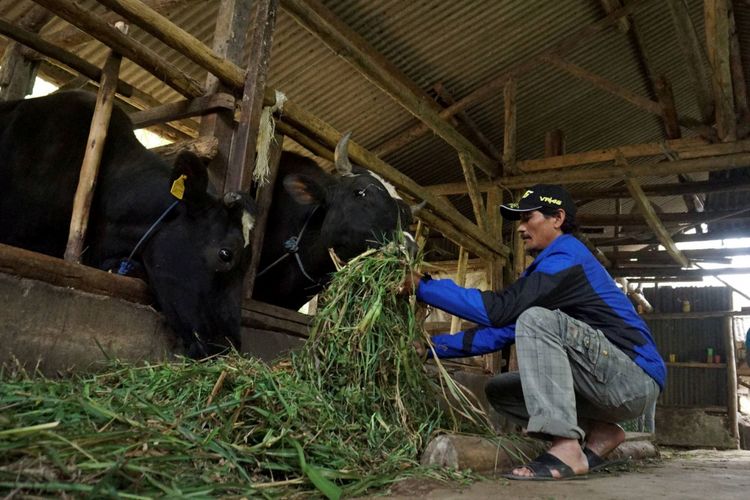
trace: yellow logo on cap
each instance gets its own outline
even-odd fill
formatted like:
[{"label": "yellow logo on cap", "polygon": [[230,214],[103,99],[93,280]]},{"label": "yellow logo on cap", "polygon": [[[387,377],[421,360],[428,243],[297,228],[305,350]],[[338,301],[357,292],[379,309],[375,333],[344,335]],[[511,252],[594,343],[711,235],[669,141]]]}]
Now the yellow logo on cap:
[{"label": "yellow logo on cap", "polygon": [[528,198],[527,197],[534,192],[532,191],[534,190],[528,190],[523,194],[522,199]]},{"label": "yellow logo on cap", "polygon": [[542,196],[541,198],[540,196],[540,201],[558,205],[562,205],[562,201],[548,196]]}]

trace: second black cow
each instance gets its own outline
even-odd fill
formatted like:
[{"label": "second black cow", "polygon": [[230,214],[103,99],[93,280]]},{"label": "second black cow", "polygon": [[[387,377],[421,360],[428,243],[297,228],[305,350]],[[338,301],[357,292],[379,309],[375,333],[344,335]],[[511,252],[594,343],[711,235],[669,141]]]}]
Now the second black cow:
[{"label": "second black cow", "polygon": [[404,202],[389,183],[369,170],[351,164],[348,154],[349,133],[337,145],[335,157],[336,175],[328,174],[310,159],[288,152],[282,154],[266,231],[258,276],[255,283],[253,297],[259,300],[291,309],[298,309],[327,284],[335,267],[327,249],[331,248],[340,259],[347,260],[370,248],[378,246],[403,234],[407,242],[414,240],[405,230],[411,225],[413,208]]}]

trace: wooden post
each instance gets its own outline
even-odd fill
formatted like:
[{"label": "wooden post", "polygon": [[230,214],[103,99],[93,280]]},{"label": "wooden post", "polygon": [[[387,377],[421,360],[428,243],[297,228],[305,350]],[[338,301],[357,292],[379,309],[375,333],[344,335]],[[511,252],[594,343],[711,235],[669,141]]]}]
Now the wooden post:
[{"label": "wooden post", "polygon": [[[501,243],[503,242],[502,227],[502,220],[499,213],[499,207],[503,202],[503,193],[500,188],[495,187],[488,190],[486,207],[487,217],[487,231],[490,236],[497,239]],[[486,262],[487,268],[487,279],[490,291],[500,291],[503,287],[503,270],[506,263],[505,260],[496,257]],[[503,366],[501,352],[494,352],[484,356],[484,367],[486,371],[492,374],[499,373]]]},{"label": "wooden post", "polygon": [[[462,247],[460,247],[457,265],[457,273],[455,282],[460,286],[465,287],[469,253]],[[451,319],[450,333],[455,333],[461,330],[461,318],[454,316]]]},{"label": "wooden post", "polygon": [[516,102],[517,84],[515,78],[510,78],[506,83],[504,89],[504,133],[503,140],[504,144],[503,153],[503,165],[502,172],[504,176],[509,174],[516,175],[520,172],[516,163],[516,129],[517,123]]},{"label": "wooden post", "polygon": [[[89,215],[101,159],[107,134],[114,101],[117,82],[122,57],[114,52],[110,52],[102,71],[102,77],[94,111],[78,184],[75,196],[68,240],[64,256],[65,260],[73,262],[80,262],[88,223]],[[122,23],[118,23],[117,28],[125,34],[128,28]]]},{"label": "wooden post", "polygon": [[253,293],[254,283],[257,275],[268,217],[272,201],[275,182],[277,177],[284,136],[276,134],[273,139],[271,145],[271,150],[269,153],[269,167],[268,182],[258,188],[255,199],[257,203],[258,212],[252,234],[252,253],[250,266],[244,280],[243,290],[246,298],[251,298]]},{"label": "wooden post", "polygon": [[[0,101],[7,101],[21,99],[32,92],[37,72],[39,61],[31,61],[25,54],[26,49],[17,43],[9,43],[0,59]],[[39,6],[34,6],[22,17],[18,24],[20,29],[34,33],[38,33],[53,16],[50,12]]]},{"label": "wooden post", "polygon": [[267,69],[269,64],[278,0],[256,0],[251,27],[250,52],[248,61],[242,100],[240,106],[241,115],[233,140],[223,191],[247,191],[250,187],[253,168],[255,163],[256,143],[266,84]]},{"label": "wooden post", "polygon": [[[213,50],[227,60],[239,64],[242,58],[252,7],[252,0],[224,0],[219,5],[213,41]],[[219,153],[213,162],[209,163],[209,170],[211,182],[218,190],[223,192],[227,174],[234,132],[234,112],[222,111],[202,117],[199,133],[202,136],[215,136],[219,142]],[[206,93],[225,91],[232,93],[235,89],[230,89],[226,84],[222,84],[214,74],[209,73],[206,80]]]},{"label": "wooden post", "polygon": [[732,316],[726,316],[722,318],[723,324],[723,338],[724,342],[727,372],[727,407],[729,432],[735,441],[736,448],[739,448],[738,407],[737,380],[735,346],[732,325]]},{"label": "wooden post", "polygon": [[461,151],[459,158],[463,171],[477,224],[482,230],[487,231],[488,227],[482,195],[478,187],[476,173],[470,155]]}]

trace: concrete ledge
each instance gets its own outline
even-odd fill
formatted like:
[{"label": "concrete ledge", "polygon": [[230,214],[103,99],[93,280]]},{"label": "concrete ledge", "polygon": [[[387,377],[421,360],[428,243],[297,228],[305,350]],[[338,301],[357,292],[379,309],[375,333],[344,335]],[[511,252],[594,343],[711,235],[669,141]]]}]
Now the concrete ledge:
[{"label": "concrete ledge", "polygon": [[739,444],[729,431],[726,414],[711,413],[699,408],[674,408],[657,406],[656,417],[656,443],[664,445],[686,447],[700,447],[726,449],[737,449]]},{"label": "concrete ledge", "polygon": [[[518,465],[522,464],[543,452],[547,446],[544,442],[527,438],[511,439],[500,437],[495,441],[481,437],[464,435],[446,434],[434,438],[427,446],[420,461],[424,465],[432,465],[459,470],[471,470],[482,473],[503,473]],[[627,440],[611,453],[609,458],[623,458],[640,459],[658,457],[659,453],[655,445],[647,440],[638,439],[633,441]]]},{"label": "concrete ledge", "polygon": [[143,360],[156,361],[167,359],[182,351],[178,339],[166,325],[161,315],[150,307],[116,298],[83,292],[38,281],[0,273],[0,364],[19,363],[29,369],[37,367],[45,374],[52,375],[73,370],[95,370],[97,364],[108,356],[134,362]]}]

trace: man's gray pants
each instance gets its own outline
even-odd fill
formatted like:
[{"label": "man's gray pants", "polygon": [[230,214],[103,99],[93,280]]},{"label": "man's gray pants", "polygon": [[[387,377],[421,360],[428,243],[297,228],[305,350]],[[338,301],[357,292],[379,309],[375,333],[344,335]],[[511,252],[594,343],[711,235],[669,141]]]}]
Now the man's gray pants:
[{"label": "man's gray pants", "polygon": [[517,424],[525,427],[530,435],[548,438],[553,436],[585,440],[585,421],[620,422],[638,417],[655,401],[659,394],[658,384],[625,354],[606,339],[602,332],[557,310],[553,311],[540,307],[532,307],[520,315],[516,323],[516,352],[520,371],[500,374],[492,378],[485,387],[488,400],[498,412]]}]

